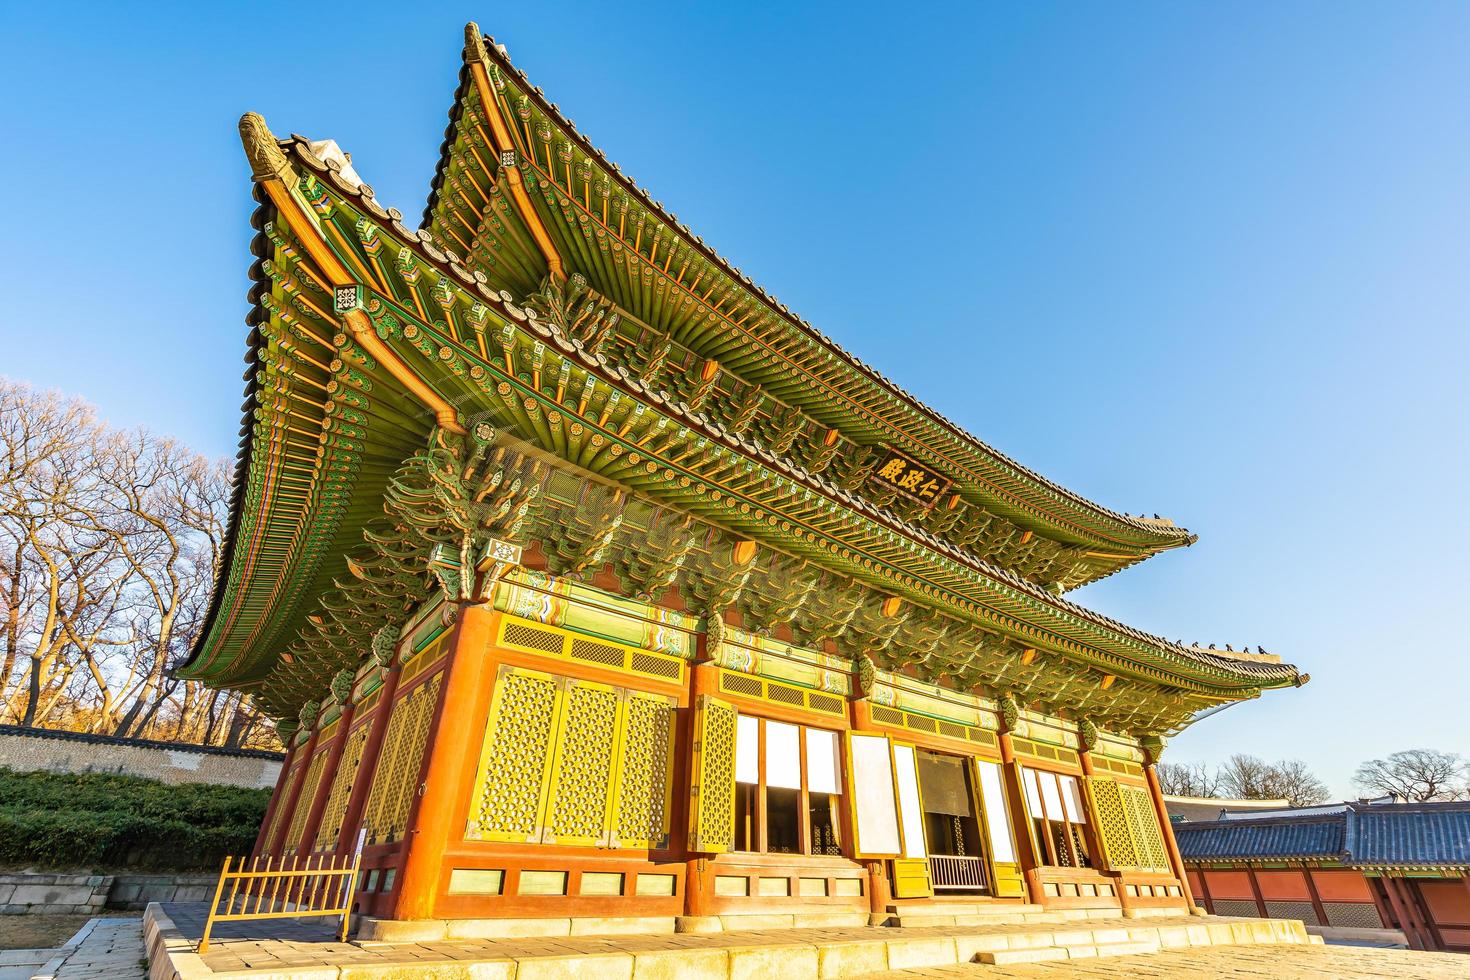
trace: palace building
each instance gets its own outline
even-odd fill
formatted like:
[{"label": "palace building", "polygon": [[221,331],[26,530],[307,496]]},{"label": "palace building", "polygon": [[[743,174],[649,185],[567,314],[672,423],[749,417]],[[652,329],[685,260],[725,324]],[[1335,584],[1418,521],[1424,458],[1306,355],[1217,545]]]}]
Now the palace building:
[{"label": "palace building", "polygon": [[240,122],[257,202],[241,454],[224,561],[205,630],[181,675],[243,692],[275,719],[289,753],[255,849],[271,861],[361,853],[358,911],[371,920],[470,920],[480,935],[595,918],[600,928],[709,930],[754,925],[867,923],[952,900],[1115,910],[1189,909],[1194,903],[1153,769],[1166,738],[1207,710],[1308,680],[1276,656],[1171,643],[1072,603],[1065,593],[1195,539],[1170,521],[1116,514],[1030,471],[936,414],[760,289],[605,158],[472,24],[437,171],[419,229],[382,204],[335,142],[276,138],[253,113]]}]

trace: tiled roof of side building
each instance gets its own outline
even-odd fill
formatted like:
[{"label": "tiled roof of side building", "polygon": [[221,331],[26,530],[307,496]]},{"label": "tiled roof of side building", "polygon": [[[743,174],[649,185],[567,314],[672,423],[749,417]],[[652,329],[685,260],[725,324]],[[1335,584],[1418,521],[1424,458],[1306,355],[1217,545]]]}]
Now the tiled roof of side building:
[{"label": "tiled roof of side building", "polygon": [[1367,866],[1437,866],[1470,867],[1470,802],[1385,805],[1352,805],[1347,816],[1349,853],[1353,864]]},{"label": "tiled roof of side building", "polygon": [[1336,859],[1350,866],[1367,867],[1470,869],[1470,802],[1439,802],[1404,804],[1363,802],[1342,804],[1335,807],[1307,807],[1270,817],[1233,818],[1210,822],[1185,822],[1174,825],[1182,857],[1191,862],[1230,861],[1247,862],[1299,858]]},{"label": "tiled roof of side building", "polygon": [[1314,819],[1283,818],[1240,821],[1184,822],[1173,825],[1182,856],[1186,861],[1255,860],[1309,858],[1341,858],[1345,853],[1345,821],[1340,816]]}]

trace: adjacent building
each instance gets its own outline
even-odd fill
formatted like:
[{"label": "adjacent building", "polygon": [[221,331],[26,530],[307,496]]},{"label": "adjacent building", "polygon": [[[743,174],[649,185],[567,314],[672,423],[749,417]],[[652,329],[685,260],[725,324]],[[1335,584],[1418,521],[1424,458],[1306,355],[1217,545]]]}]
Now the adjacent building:
[{"label": "adjacent building", "polygon": [[[256,849],[273,860],[362,852],[359,910],[378,919],[474,919],[524,930],[533,918],[620,920],[626,927],[723,928],[741,924],[866,922],[897,905],[955,897],[1079,908],[1186,909],[1192,900],[1153,770],[1166,737],[1202,711],[1307,680],[1277,656],[1171,643],[1070,602],[1066,592],[1195,540],[1171,521],[1116,513],[1044,478],[969,435],[824,336],[748,279],[621,172],[472,24],[431,196],[417,230],[381,203],[335,142],[275,137],[255,114],[240,121],[257,199],[242,447],[222,577],[185,677],[245,691],[275,719],[290,751]],[[935,355],[982,358],[978,346]]]},{"label": "adjacent building", "polygon": [[1470,803],[1363,802],[1225,814],[1217,821],[1177,823],[1174,828],[1196,901],[1213,914],[1298,919],[1326,933],[1353,931],[1371,939],[1371,931],[1381,931],[1386,941],[1402,940],[1413,949],[1470,951]]}]

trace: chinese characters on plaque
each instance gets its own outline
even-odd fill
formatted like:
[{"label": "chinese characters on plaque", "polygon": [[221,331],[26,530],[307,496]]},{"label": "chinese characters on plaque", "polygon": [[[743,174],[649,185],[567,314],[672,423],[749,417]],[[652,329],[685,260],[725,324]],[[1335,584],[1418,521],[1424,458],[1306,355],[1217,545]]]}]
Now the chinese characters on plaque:
[{"label": "chinese characters on plaque", "polygon": [[951,486],[951,481],[918,464],[904,456],[891,450],[885,450],[882,460],[873,473],[872,480],[926,506],[932,506]]}]

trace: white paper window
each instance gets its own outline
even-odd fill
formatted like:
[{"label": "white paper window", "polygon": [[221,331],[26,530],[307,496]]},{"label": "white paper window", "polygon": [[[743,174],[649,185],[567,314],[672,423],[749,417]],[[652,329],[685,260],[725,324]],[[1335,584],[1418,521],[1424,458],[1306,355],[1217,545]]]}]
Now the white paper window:
[{"label": "white paper window", "polygon": [[1083,803],[1078,782],[1073,776],[1064,775],[1059,777],[1062,785],[1063,801],[1067,820],[1073,823],[1080,824],[1086,824],[1086,809]]},{"label": "white paper window", "polygon": [[859,849],[864,854],[897,854],[901,852],[900,833],[894,795],[894,776],[888,738],[881,736],[852,734],[848,737],[853,776],[852,791]]},{"label": "white paper window", "polygon": [[1040,773],[1040,778],[1042,801],[1045,807],[1045,814],[1048,819],[1055,820],[1062,820],[1064,811],[1057,784],[1057,777],[1049,773]]},{"label": "white paper window", "polygon": [[924,837],[922,808],[917,773],[917,763],[915,751],[911,746],[895,746],[893,751],[898,795],[903,828],[904,858],[926,858],[927,852]]},{"label": "white paper window", "polygon": [[837,733],[809,728],[805,732],[808,788],[810,792],[817,793],[838,794],[840,783],[838,768]]},{"label": "white paper window", "polygon": [[1033,770],[1022,767],[1020,771],[1028,812],[1032,818],[1043,819],[1045,814],[1042,808],[1042,803],[1037,784],[1037,773]]},{"label": "white paper window", "polygon": [[977,761],[982,800],[988,827],[993,861],[1007,863],[1016,862],[1013,840],[1009,828],[1009,817],[1002,784],[1000,768],[993,762]]},{"label": "white paper window", "polygon": [[759,719],[751,716],[739,715],[737,721],[736,756],[735,775],[736,781],[753,784],[759,782]]},{"label": "white paper window", "polygon": [[765,724],[766,740],[765,758],[767,787],[801,790],[800,739],[800,729],[796,726],[767,720]]}]

